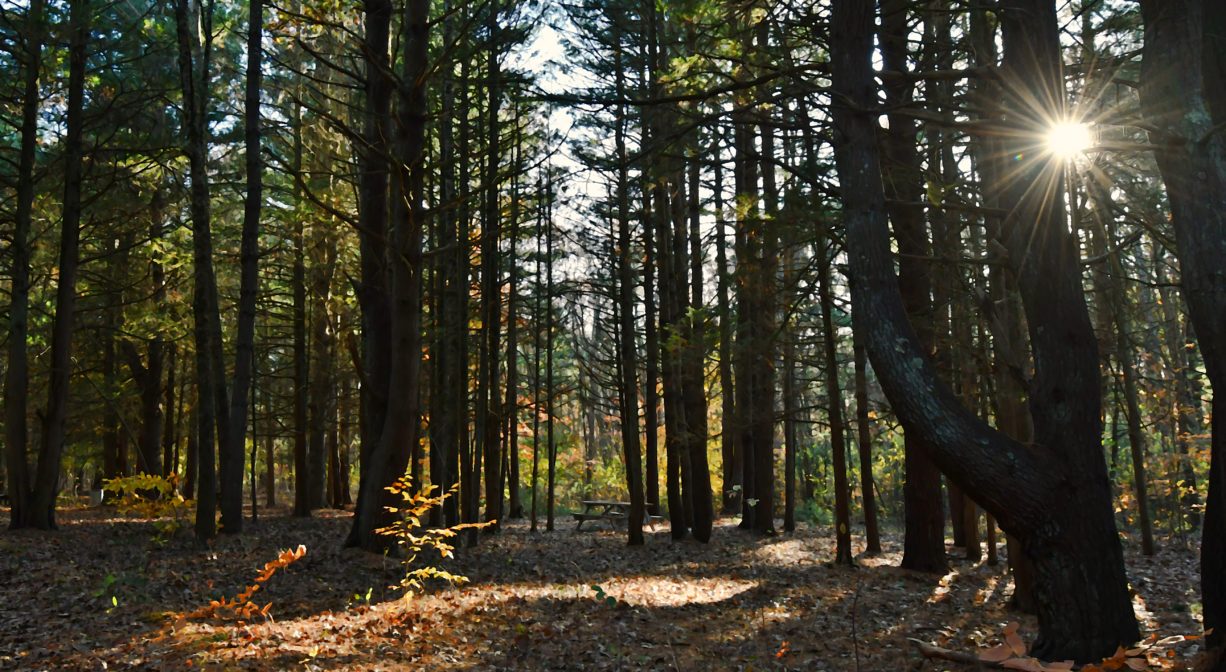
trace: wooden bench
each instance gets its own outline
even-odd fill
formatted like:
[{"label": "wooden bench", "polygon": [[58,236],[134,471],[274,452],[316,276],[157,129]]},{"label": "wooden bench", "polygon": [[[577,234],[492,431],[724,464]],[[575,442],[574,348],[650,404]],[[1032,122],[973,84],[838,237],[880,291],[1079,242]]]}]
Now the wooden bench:
[{"label": "wooden bench", "polygon": [[[624,523],[630,511],[631,504],[626,502],[607,500],[585,500],[581,502],[584,507],[583,512],[571,514],[577,522],[577,531],[582,529],[583,522],[602,520],[610,521],[610,525],[616,529],[619,523]],[[654,529],[655,523],[663,520],[662,516],[648,514],[645,508],[644,515],[644,522]]]}]

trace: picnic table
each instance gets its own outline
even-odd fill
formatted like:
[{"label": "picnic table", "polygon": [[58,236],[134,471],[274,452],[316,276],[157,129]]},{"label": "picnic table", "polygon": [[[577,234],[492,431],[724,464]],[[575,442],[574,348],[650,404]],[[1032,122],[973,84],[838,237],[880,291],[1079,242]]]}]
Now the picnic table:
[{"label": "picnic table", "polygon": [[[625,521],[630,512],[631,502],[607,500],[582,500],[583,512],[572,514],[577,522],[577,530],[581,530],[584,522],[595,520],[601,520],[610,521],[610,525],[616,528],[619,522]],[[656,521],[662,520],[662,516],[652,516],[647,513],[650,503],[644,507],[644,522],[653,528]]]}]

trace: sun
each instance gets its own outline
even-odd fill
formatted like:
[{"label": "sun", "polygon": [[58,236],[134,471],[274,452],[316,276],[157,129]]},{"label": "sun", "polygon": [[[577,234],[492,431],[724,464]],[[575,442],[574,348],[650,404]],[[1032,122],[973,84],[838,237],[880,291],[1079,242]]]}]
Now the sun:
[{"label": "sun", "polygon": [[1088,124],[1079,122],[1062,122],[1054,125],[1047,131],[1046,140],[1047,149],[1053,155],[1065,160],[1074,159],[1092,147],[1094,143],[1093,132]]}]

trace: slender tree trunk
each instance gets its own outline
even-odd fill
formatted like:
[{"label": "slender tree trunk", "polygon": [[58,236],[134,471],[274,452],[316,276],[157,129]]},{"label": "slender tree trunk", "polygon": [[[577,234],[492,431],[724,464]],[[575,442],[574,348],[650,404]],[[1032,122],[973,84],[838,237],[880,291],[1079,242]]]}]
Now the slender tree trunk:
[{"label": "slender tree trunk", "polygon": [[29,368],[27,351],[31,253],[29,241],[35,192],[35,167],[40,99],[38,86],[43,42],[45,0],[31,0],[27,9],[24,43],[22,114],[15,225],[11,247],[12,260],[8,344],[4,389],[7,484],[10,501],[10,529],[20,529],[29,524],[31,486],[28,459],[28,384]]},{"label": "slender tree trunk", "polygon": [[[387,411],[389,376],[392,355],[390,337],[392,315],[387,292],[388,185],[390,167],[386,151],[392,140],[389,114],[393,85],[389,53],[390,29],[393,7],[391,0],[363,0],[364,17],[362,50],[366,74],[364,124],[359,161],[359,243],[361,279],[356,292],[361,313],[362,359],[360,398],[361,431],[359,453],[359,488],[355,511],[363,508],[372,453],[379,442]],[[344,545],[353,546],[361,545],[356,526],[351,529]],[[299,448],[295,436],[295,452]]]},{"label": "slender tree trunk", "polygon": [[723,187],[723,163],[717,142],[713,152],[714,183],[715,233],[717,288],[717,305],[719,324],[719,375],[721,391],[721,410],[722,502],[721,511],[722,515],[733,515],[741,510],[742,466],[736,426],[737,412],[735,404],[736,399],[733,375],[733,337],[734,321],[729,294],[729,280],[730,276],[724,215],[725,211]]},{"label": "slender tree trunk", "polygon": [[164,391],[165,420],[162,427],[162,434],[160,438],[162,453],[163,476],[168,478],[172,475],[177,473],[177,456],[175,451],[176,439],[175,428],[179,420],[176,412],[177,344],[172,341],[169,346],[166,365],[168,373]]},{"label": "slender tree trunk", "polygon": [[827,240],[822,246],[822,256],[818,290],[822,313],[824,357],[826,366],[825,379],[835,495],[836,564],[852,565],[850,522],[850,488],[847,476],[846,445],[844,434],[843,401],[838,369],[837,348],[837,334],[833,321],[833,299],[830,287],[832,280],[833,250],[828,254],[825,249],[833,247],[834,240]]},{"label": "slender tree trunk", "polygon": [[330,304],[334,271],[337,261],[337,242],[329,226],[318,223],[312,227],[311,242],[313,263],[310,274],[310,318],[309,353],[310,369],[314,372],[309,377],[307,396],[307,434],[306,487],[307,506],[311,511],[332,503],[325,497],[330,453],[327,443],[329,432],[335,429],[336,420],[334,342]]},{"label": "slender tree trunk", "polygon": [[[620,309],[618,326],[621,400],[620,413],[622,442],[630,504],[630,510],[627,522],[629,546],[644,545],[643,524],[645,510],[642,459],[639,442],[637,337],[634,322],[634,274],[631,264],[631,240],[629,202],[629,158],[626,146],[626,110],[624,105],[619,107],[616,114],[615,141],[618,162],[616,192],[618,305]],[[621,28],[622,14],[611,14],[610,19],[614,48],[616,92],[619,99],[626,98],[626,88]]]},{"label": "slender tree trunk", "polygon": [[[889,129],[884,136],[882,166],[889,215],[899,251],[899,281],[908,317],[927,356],[934,355],[932,283],[927,260],[931,253],[921,202],[923,190],[919,156],[916,146],[917,130],[914,120],[905,114],[889,114]],[[918,439],[918,431],[908,431],[904,424],[905,479],[904,487],[905,534],[902,568],[943,573],[947,568],[944,543],[944,514],[942,506],[940,475],[930,457],[931,448]],[[882,0],[881,50],[884,66],[891,71],[908,72],[909,3],[904,0]],[[906,78],[891,78],[885,88],[888,104],[895,108],[910,104],[914,85]]]},{"label": "slender tree trunk", "polygon": [[[309,517],[316,503],[313,499],[311,456],[309,444],[309,397],[310,393],[309,380],[310,356],[307,341],[307,313],[305,253],[305,227],[303,217],[295,218],[293,236],[292,289],[293,429],[294,499],[293,515],[297,517]],[[296,101],[293,106],[293,147],[294,203],[301,201],[303,162],[303,145],[301,115],[301,107]]]},{"label": "slender tree trunk", "polygon": [[546,403],[548,462],[547,491],[547,531],[554,531],[554,525],[557,448],[555,440],[555,411],[554,407],[556,396],[554,361],[554,310],[553,306],[554,288],[553,262],[554,256],[554,229],[552,221],[552,201],[554,194],[552,183],[552,176],[550,176],[546,190],[547,213],[546,218],[546,340]]},{"label": "slender tree trunk", "polygon": [[514,171],[512,179],[509,248],[508,261],[507,340],[505,357],[506,365],[506,388],[502,414],[503,426],[503,454],[505,458],[508,496],[508,517],[521,519],[523,514],[519,498],[519,470],[518,397],[519,393],[517,296],[518,292],[518,264],[516,248],[519,236],[519,202],[518,183],[521,164],[519,158],[521,140],[519,133],[518,107],[516,107],[515,131],[516,135]]},{"label": "slender tree trunk", "polygon": [[72,3],[69,19],[70,41],[68,60],[70,72],[68,94],[64,173],[65,187],[61,228],[56,307],[51,336],[50,383],[44,423],[43,436],[27,518],[30,527],[47,530],[56,528],[55,507],[65,438],[73,333],[76,303],[76,280],[79,264],[79,240],[82,205],[82,176],[84,93],[91,7],[87,0]]},{"label": "slender tree trunk", "polygon": [[501,4],[495,0],[486,7],[490,44],[487,48],[488,105],[485,188],[485,209],[482,222],[481,255],[482,333],[483,339],[479,365],[481,380],[477,413],[483,449],[485,488],[485,521],[494,523],[486,532],[495,532],[502,517],[502,487],[500,450],[501,404],[499,399],[500,381],[501,293],[501,269],[499,244],[501,237],[501,223],[499,196],[500,132],[499,112],[501,105],[499,58],[498,15]]},{"label": "slender tree trunk", "polygon": [[867,359],[862,336],[853,328],[853,340],[855,375],[855,395],[857,411],[857,439],[863,509],[865,521],[866,554],[875,555],[882,552],[877,516],[877,510],[871,451],[870,415],[868,405],[867,378]]}]

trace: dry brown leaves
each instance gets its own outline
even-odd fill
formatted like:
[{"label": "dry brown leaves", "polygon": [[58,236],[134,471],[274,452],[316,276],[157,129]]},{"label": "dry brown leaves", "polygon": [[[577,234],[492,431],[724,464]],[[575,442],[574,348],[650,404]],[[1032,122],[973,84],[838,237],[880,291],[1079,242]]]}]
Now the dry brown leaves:
[{"label": "dry brown leaves", "polygon": [[[326,511],[309,520],[291,519],[278,510],[236,538],[223,538],[206,551],[184,536],[163,547],[152,544],[149,524],[109,518],[97,509],[66,512],[58,533],[7,533],[0,541],[0,597],[8,607],[0,611],[0,669],[162,669],[341,670],[902,670],[918,663],[908,637],[971,653],[1001,644],[1014,651],[1012,636],[1033,639],[1036,623],[1006,610],[1011,585],[1002,568],[952,559],[953,571],[942,577],[899,570],[899,540],[887,539],[885,556],[860,559],[856,569],[833,566],[833,537],[829,529],[804,526],[794,535],[764,539],[745,535],[728,522],[718,526],[710,544],[671,541],[665,527],[649,535],[645,547],[627,548],[622,535],[606,530],[576,532],[570,523],[551,533],[530,533],[524,523],[512,522],[473,549],[461,549],[447,568],[473,580],[461,589],[442,588],[406,602],[387,586],[397,583],[397,562],[340,547],[350,514]],[[1153,559],[1128,555],[1138,612],[1147,631],[1164,635],[1199,631],[1188,607],[1197,599],[1194,550],[1173,542]],[[179,616],[241,591],[278,550],[301,544],[311,552],[262,585],[261,599],[273,601],[276,620],[192,621]],[[1009,621],[1020,621],[1017,629],[1000,636]]]}]

